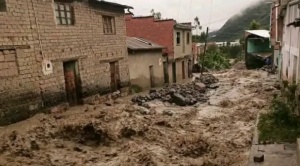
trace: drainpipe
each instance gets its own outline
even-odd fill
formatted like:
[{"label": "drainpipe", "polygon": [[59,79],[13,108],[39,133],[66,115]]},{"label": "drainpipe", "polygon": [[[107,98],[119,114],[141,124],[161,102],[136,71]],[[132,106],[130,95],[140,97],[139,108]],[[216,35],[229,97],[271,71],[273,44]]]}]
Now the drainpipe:
[{"label": "drainpipe", "polygon": [[42,48],[41,36],[40,38],[41,34],[40,36],[39,26],[36,15],[36,11],[34,5],[33,0],[31,0],[33,11],[35,19],[36,29],[38,36],[39,43],[41,55],[42,55],[42,60],[44,60],[45,56],[44,58],[43,46]]}]

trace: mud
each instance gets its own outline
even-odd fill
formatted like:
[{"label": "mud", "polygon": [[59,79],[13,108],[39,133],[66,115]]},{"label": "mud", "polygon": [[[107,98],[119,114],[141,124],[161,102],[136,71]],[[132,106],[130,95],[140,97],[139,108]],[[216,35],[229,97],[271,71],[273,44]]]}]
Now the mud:
[{"label": "mud", "polygon": [[47,115],[43,114],[38,115],[26,121],[0,129],[0,165],[6,166],[38,166],[43,165],[48,166],[64,166],[68,165],[79,166],[120,166],[144,165],[151,166],[161,165],[204,166],[230,166],[247,165],[248,158],[256,120],[258,113],[268,107],[272,94],[277,90],[270,88],[274,85],[275,76],[268,76],[265,72],[240,70],[232,69],[214,74],[220,81],[219,88],[208,92],[210,99],[207,103],[189,107],[174,106],[160,101],[152,101],[148,103],[150,107],[149,113],[143,114],[138,108],[125,98],[123,103],[114,105],[109,107],[105,105],[88,105],[71,108],[66,112]]}]

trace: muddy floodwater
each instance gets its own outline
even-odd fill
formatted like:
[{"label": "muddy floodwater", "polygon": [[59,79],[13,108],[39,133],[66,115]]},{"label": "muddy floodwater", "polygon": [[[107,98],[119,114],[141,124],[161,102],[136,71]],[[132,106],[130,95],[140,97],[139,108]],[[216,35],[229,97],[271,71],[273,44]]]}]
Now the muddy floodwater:
[{"label": "muddy floodwater", "polygon": [[209,98],[207,102],[192,106],[182,107],[164,103],[160,101],[152,101],[147,104],[151,107],[146,110],[131,103],[129,98],[124,98],[110,107],[103,104],[93,105],[87,105],[70,108],[67,112],[51,114],[40,114],[28,120],[19,123],[4,127],[0,129],[0,165],[7,166],[125,166],[145,165],[150,166],[178,165],[187,166],[193,165],[198,166],[214,165],[221,166],[242,166],[247,165],[256,121],[258,113],[267,109],[275,90],[274,85],[277,76],[269,75],[262,71],[249,71],[242,69],[231,69],[226,71],[213,73],[219,80],[218,89],[207,92]]}]

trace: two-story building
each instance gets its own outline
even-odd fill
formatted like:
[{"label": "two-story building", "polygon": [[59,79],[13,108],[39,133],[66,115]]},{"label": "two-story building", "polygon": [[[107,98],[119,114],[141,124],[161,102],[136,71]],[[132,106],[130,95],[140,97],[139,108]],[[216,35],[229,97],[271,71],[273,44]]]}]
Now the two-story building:
[{"label": "two-story building", "polygon": [[191,23],[184,23],[178,24],[175,20],[171,19],[161,20],[157,20],[152,16],[133,17],[133,14],[126,14],[125,20],[126,22],[127,36],[132,37],[144,38],[165,47],[163,50],[163,54],[167,60],[164,64],[168,70],[166,75],[165,73],[165,83],[170,83],[181,82],[185,80],[191,76],[191,72],[193,63],[192,44],[192,27]]},{"label": "two-story building", "polygon": [[132,7],[109,2],[94,0],[84,0],[80,1],[72,0],[6,0],[0,2],[0,85],[0,125],[12,123],[28,118],[43,109],[66,103],[70,105],[75,105],[81,103],[91,96],[105,94],[112,92],[118,89],[123,89],[129,85],[129,79],[128,56],[126,42],[126,29],[124,15],[124,9]]},{"label": "two-story building", "polygon": [[299,7],[300,1],[298,0],[277,0],[273,2],[273,6],[271,12],[271,21],[272,19],[271,28],[271,42],[274,47],[275,62],[278,64],[280,76],[281,79],[289,81],[291,83],[299,83],[300,77],[300,57],[299,59],[300,51],[300,11]]}]

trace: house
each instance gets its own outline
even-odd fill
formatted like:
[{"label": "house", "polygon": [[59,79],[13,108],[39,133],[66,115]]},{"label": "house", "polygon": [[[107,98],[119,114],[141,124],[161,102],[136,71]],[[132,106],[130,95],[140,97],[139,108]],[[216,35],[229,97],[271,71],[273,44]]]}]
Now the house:
[{"label": "house", "polygon": [[163,50],[163,55],[166,57],[168,66],[168,78],[165,83],[173,83],[180,82],[184,81],[191,76],[193,55],[192,52],[192,27],[191,23],[184,23],[178,24],[175,20],[171,19],[161,20],[157,20],[152,16],[147,16],[135,17],[130,13],[125,16],[127,35],[129,37],[136,37],[146,39],[153,42],[165,47]]},{"label": "house", "polygon": [[248,69],[259,68],[264,66],[265,64],[265,60],[266,58],[270,58],[272,55],[272,48],[270,44],[270,36],[269,31],[265,30],[246,30],[245,33],[245,60],[246,66]]},{"label": "house", "polygon": [[282,58],[281,77],[283,80],[287,80],[291,83],[298,83],[300,78],[299,75],[300,74],[299,69],[300,71],[299,65],[300,57],[299,59],[300,35],[300,28],[298,24],[297,26],[297,22],[300,17],[299,1],[284,1],[284,4],[282,1],[281,6],[281,11],[280,13],[283,18],[282,41],[281,50]]},{"label": "house", "polygon": [[125,92],[130,83],[126,39],[126,28],[124,18],[124,9],[133,7],[110,2],[94,0],[86,0],[80,1],[70,0],[66,1],[58,0],[30,1],[16,0],[1,1],[0,14],[0,88],[0,125],[4,125],[16,122],[27,118],[42,110],[48,109],[61,104],[77,105],[92,98],[95,96],[109,93],[119,89]]},{"label": "house", "polygon": [[200,43],[192,43],[192,47],[193,59],[193,64],[197,64],[199,61],[199,59],[201,51],[201,49],[200,45],[201,47]]},{"label": "house", "polygon": [[127,37],[127,42],[129,61],[130,78],[132,86],[137,86],[144,90],[156,87],[160,87],[164,85],[168,77],[167,74],[167,62],[165,57],[163,57],[163,51],[164,47],[145,39],[133,37]]},{"label": "house", "polygon": [[278,67],[279,78],[283,80],[289,81],[291,83],[298,83],[300,78],[299,75],[300,74],[299,69],[299,61],[300,33],[300,22],[299,17],[300,19],[300,14],[299,5],[300,1],[294,0],[296,1],[286,0],[277,0],[273,2],[271,12],[271,43],[274,48],[274,65]]}]

